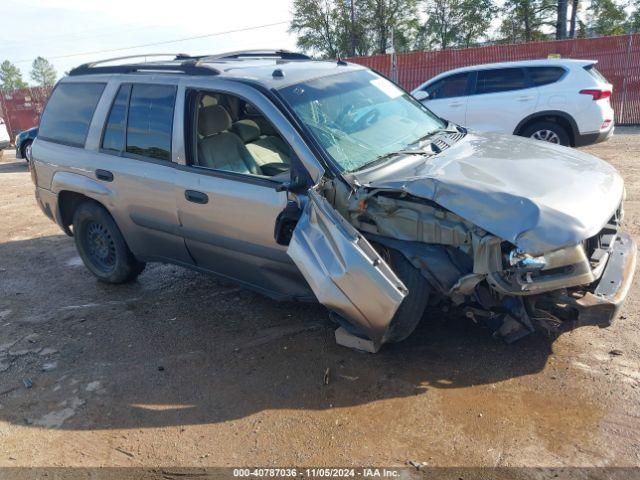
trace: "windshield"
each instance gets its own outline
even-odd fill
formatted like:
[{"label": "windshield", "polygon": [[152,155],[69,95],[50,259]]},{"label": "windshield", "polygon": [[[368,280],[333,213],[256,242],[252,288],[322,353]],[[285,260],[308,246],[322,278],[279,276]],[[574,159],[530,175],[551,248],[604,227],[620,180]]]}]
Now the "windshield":
[{"label": "windshield", "polygon": [[343,170],[350,171],[361,168],[374,161],[406,147],[433,132],[445,127],[445,123],[390,81],[368,70],[361,70],[316,79],[286,87],[280,90],[281,95],[326,151]]}]

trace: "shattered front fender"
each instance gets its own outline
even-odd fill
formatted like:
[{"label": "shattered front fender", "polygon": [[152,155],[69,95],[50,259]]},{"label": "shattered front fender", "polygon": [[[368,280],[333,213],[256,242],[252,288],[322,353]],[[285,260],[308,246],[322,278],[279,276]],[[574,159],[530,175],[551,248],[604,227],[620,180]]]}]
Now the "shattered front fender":
[{"label": "shattered front fender", "polygon": [[406,287],[366,239],[337,212],[331,206],[326,199],[312,189],[308,193],[308,201],[294,231],[287,252],[297,266],[317,297],[318,301],[353,325],[375,342],[381,343],[395,313],[408,292]]}]

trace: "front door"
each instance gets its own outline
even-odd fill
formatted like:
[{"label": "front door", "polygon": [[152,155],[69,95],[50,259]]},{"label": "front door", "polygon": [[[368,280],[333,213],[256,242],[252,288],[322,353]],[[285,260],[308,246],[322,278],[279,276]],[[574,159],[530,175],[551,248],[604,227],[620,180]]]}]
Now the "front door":
[{"label": "front door", "polygon": [[313,297],[297,269],[286,253],[286,247],[277,244],[274,238],[274,227],[280,214],[287,207],[287,193],[275,191],[278,183],[230,175],[193,166],[181,171],[178,180],[179,190],[177,199],[179,220],[188,250],[198,266],[222,276],[239,281],[270,296],[286,298],[309,298]]},{"label": "front door", "polygon": [[443,78],[427,86],[424,90],[429,94],[428,98],[422,101],[425,106],[442,118],[463,126],[466,125],[466,116],[468,99],[467,94],[468,84],[470,75],[467,71]]},{"label": "front door", "polygon": [[279,217],[289,204],[288,193],[282,186],[291,179],[291,165],[294,159],[293,151],[277,129],[263,127],[269,120],[260,110],[247,100],[234,94],[218,91],[193,89],[187,92],[187,105],[190,112],[192,129],[186,132],[188,148],[186,165],[180,169],[177,179],[178,190],[176,199],[178,216],[186,246],[197,266],[224,277],[233,279],[273,297],[284,298],[313,299],[313,294],[286,252],[286,247],[277,243],[274,236],[274,229]]}]

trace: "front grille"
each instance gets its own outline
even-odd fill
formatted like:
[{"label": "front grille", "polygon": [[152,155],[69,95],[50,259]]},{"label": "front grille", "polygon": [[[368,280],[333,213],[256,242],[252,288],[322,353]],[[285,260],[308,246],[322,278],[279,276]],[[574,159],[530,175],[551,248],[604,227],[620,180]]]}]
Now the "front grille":
[{"label": "front grille", "polygon": [[614,214],[602,230],[595,235],[583,241],[583,247],[587,256],[593,265],[597,265],[604,256],[612,247],[616,239],[622,216],[622,202]]}]

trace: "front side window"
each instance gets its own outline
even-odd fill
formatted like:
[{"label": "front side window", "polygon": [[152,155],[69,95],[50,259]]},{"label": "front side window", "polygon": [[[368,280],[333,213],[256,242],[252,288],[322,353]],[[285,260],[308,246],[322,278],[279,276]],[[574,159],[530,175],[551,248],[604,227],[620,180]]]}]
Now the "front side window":
[{"label": "front side window", "polygon": [[58,84],[48,101],[39,126],[39,137],[46,140],[80,147],[84,146],[91,121],[99,100],[105,87],[105,83],[80,83],[71,82]]},{"label": "front side window", "polygon": [[441,99],[462,96],[466,94],[467,81],[469,76],[469,73],[460,73],[442,79],[426,87],[425,90],[429,95],[429,99]]},{"label": "front side window", "polygon": [[482,70],[478,71],[477,78],[476,94],[496,93],[527,88],[528,86],[523,69],[519,68],[502,68],[504,69]]},{"label": "front side window", "polygon": [[259,177],[267,177],[277,181],[289,180],[293,152],[289,145],[274,127],[266,116],[252,104],[241,98],[227,93],[208,91],[198,93],[195,97],[195,127],[191,133],[193,151],[189,163],[195,166],[217,171]]},{"label": "front side window", "polygon": [[427,135],[445,127],[445,123],[408,94],[386,79],[368,70],[359,70],[315,79],[285,87],[280,90],[281,95],[308,130],[342,170],[352,171],[409,146]]},{"label": "front side window", "polygon": [[176,95],[176,87],[164,85],[134,84],[131,89],[126,134],[126,152],[153,158],[171,161],[171,142],[173,119],[173,114]]}]

